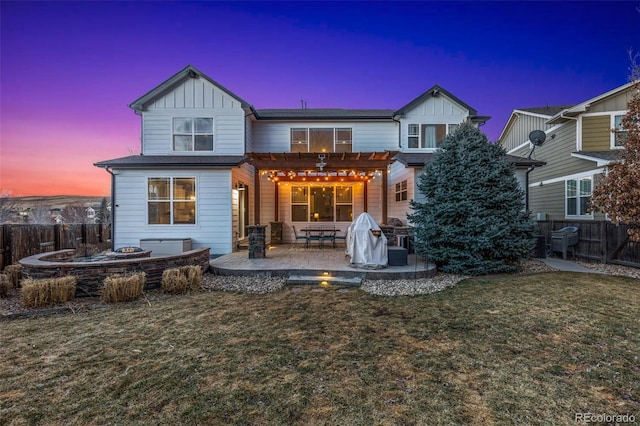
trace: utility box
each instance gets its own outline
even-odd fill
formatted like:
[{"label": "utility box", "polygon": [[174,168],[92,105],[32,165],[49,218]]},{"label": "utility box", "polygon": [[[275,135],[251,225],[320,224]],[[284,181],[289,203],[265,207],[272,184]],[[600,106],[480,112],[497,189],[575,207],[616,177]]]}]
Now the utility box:
[{"label": "utility box", "polygon": [[191,238],[165,238],[161,239],[157,238],[151,239],[140,239],[140,246],[142,249],[151,251],[151,255],[175,255],[192,250],[192,243]]},{"label": "utility box", "polygon": [[388,246],[388,266],[404,266],[408,264],[408,251],[405,247],[392,246]]}]

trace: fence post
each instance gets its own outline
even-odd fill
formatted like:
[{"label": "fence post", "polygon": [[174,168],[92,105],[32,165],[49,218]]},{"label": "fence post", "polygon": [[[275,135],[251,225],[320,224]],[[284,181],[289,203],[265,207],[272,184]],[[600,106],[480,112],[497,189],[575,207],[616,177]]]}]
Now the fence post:
[{"label": "fence post", "polygon": [[601,261],[606,264],[608,261],[609,256],[608,249],[608,242],[607,235],[609,231],[609,223],[603,220],[601,223],[601,252],[603,257]]}]

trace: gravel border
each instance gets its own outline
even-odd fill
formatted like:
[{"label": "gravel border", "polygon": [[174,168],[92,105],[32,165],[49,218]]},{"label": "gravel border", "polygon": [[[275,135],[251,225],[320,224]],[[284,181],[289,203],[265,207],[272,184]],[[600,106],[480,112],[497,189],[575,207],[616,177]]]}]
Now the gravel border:
[{"label": "gravel border", "polygon": [[[428,278],[397,280],[364,280],[360,287],[354,287],[373,295],[388,296],[419,295],[432,293],[452,287],[468,277],[460,275],[448,274],[439,272],[435,277]],[[29,316],[62,313],[72,313],[94,309],[110,306],[94,297],[83,297],[59,306],[41,308],[37,309],[24,307],[20,299],[19,290],[13,288],[9,297],[0,299],[0,320]],[[229,291],[253,294],[263,294],[277,291],[283,289],[286,285],[286,278],[278,277],[218,276],[210,274],[205,274],[202,283],[203,291]],[[640,269],[610,264],[597,264],[577,262],[583,266],[611,275],[624,276],[640,279]],[[532,274],[557,271],[538,260],[528,260],[521,263],[518,270],[512,275]],[[142,298],[135,303],[147,303],[163,300],[174,296],[166,295],[159,288],[145,292]],[[311,284],[308,288],[317,288]]]}]

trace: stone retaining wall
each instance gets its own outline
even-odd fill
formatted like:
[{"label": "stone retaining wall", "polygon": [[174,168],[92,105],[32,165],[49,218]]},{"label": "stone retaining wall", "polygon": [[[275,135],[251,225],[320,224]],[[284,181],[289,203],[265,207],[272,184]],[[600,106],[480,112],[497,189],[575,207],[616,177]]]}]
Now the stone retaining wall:
[{"label": "stone retaining wall", "polygon": [[106,276],[121,274],[129,274],[143,272],[147,273],[145,289],[159,287],[163,271],[169,268],[190,265],[199,265],[204,272],[208,271],[209,265],[209,248],[202,248],[175,255],[142,258],[91,262],[81,262],[55,261],[55,259],[64,259],[73,254],[74,250],[61,250],[57,252],[43,253],[25,258],[18,261],[22,266],[22,278],[52,278],[72,275],[78,278],[76,296],[97,296]]}]

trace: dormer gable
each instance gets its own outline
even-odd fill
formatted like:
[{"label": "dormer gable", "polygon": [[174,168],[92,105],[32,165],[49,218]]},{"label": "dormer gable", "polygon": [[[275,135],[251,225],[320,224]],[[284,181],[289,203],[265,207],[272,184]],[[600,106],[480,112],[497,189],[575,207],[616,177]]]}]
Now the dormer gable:
[{"label": "dormer gable", "polygon": [[477,116],[477,110],[464,102],[442,87],[436,84],[432,87],[396,111],[393,116],[404,116],[409,114],[417,109],[422,108],[432,115],[453,115],[451,114],[463,115],[473,122],[484,123],[491,117],[487,116]]},{"label": "dormer gable", "polygon": [[230,107],[234,103],[244,109],[252,109],[250,104],[193,66],[188,65],[148,92],[132,102],[129,106],[138,113],[155,107],[166,108],[211,108],[223,106],[226,102]]}]

